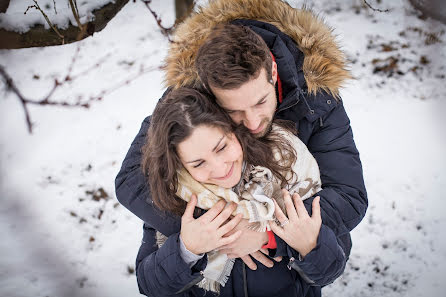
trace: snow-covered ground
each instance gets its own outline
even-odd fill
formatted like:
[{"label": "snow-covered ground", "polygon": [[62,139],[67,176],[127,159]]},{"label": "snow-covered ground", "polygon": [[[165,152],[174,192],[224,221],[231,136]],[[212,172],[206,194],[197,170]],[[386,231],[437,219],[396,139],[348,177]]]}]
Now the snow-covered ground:
[{"label": "snow-covered ground", "polygon": [[[160,33],[153,18],[141,2],[130,1],[102,32],[76,44],[55,47],[0,51],[0,61],[24,95],[31,99],[39,99],[49,93],[55,78],[64,79],[74,55],[78,53],[71,75],[77,78],[58,89],[52,98],[63,101],[76,101],[79,96],[85,99],[111,89],[130,78],[130,83],[105,96],[103,100],[92,104],[90,109],[31,106],[30,112],[34,127],[34,134],[28,134],[22,105],[14,94],[5,92],[1,84],[0,122],[0,296],[138,296],[134,270],[134,261],[141,237],[141,221],[118,204],[114,192],[114,179],[132,140],[145,116],[150,114],[163,91],[161,70],[154,70],[138,76],[141,68],[156,67],[162,63],[169,42]],[[387,13],[374,12],[361,6],[360,0],[337,1],[306,1],[332,25],[351,62],[354,79],[342,92],[363,164],[370,205],[366,217],[352,233],[353,250],[344,275],[322,291],[324,296],[441,296],[446,288],[443,278],[446,273],[446,239],[442,236],[446,223],[446,173],[446,131],[446,90],[444,86],[446,71],[446,26],[432,20],[420,18],[405,0],[370,2],[377,7],[392,10]],[[154,0],[152,5],[167,26],[173,22],[173,1]],[[300,7],[303,1],[289,1],[293,6]]]}]

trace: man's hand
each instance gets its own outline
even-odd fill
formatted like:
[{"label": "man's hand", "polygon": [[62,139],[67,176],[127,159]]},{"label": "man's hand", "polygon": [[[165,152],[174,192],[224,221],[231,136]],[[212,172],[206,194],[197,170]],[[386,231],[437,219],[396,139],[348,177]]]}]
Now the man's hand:
[{"label": "man's hand", "polygon": [[227,254],[229,258],[241,258],[251,270],[255,270],[257,266],[251,258],[252,257],[267,267],[271,268],[273,266],[273,262],[267,256],[269,251],[260,249],[268,240],[268,236],[266,232],[259,232],[246,228],[250,225],[247,219],[243,219],[236,227],[224,236],[231,236],[235,232],[241,231],[243,233],[236,240],[229,244],[222,246],[219,250],[220,253]]}]

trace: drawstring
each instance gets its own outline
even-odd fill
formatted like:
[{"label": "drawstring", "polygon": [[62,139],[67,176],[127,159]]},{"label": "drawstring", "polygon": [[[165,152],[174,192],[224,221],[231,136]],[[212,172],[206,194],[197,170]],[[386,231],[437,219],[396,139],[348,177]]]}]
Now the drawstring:
[{"label": "drawstring", "polygon": [[302,89],[299,89],[300,94],[301,94],[304,101],[311,114],[314,114],[314,110],[312,109],[311,108],[308,103],[304,95],[304,91],[303,93]]},{"label": "drawstring", "polygon": [[248,294],[247,281],[246,270],[246,266],[244,262],[242,262],[243,279],[244,295],[245,297],[249,297]]},{"label": "drawstring", "polygon": [[320,127],[323,127],[323,121],[321,116],[319,119],[320,123]]}]

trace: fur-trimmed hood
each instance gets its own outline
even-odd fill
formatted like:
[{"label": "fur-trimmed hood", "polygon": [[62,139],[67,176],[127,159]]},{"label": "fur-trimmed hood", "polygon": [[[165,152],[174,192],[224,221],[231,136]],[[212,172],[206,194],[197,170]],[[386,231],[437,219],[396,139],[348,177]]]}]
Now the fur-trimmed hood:
[{"label": "fur-trimmed hood", "polygon": [[205,6],[200,8],[177,27],[166,61],[166,69],[165,81],[166,85],[176,88],[184,86],[200,86],[200,80],[195,67],[195,57],[198,49],[210,33],[213,27],[220,23],[227,23],[236,19],[249,19],[261,21],[272,24],[295,41],[304,55],[303,71],[309,92],[315,93],[319,90],[323,90],[337,97],[339,93],[339,89],[345,81],[352,77],[346,67],[346,61],[343,53],[339,48],[331,29],[324,22],[321,18],[316,16],[310,10],[293,8],[287,3],[280,0],[212,0]]}]

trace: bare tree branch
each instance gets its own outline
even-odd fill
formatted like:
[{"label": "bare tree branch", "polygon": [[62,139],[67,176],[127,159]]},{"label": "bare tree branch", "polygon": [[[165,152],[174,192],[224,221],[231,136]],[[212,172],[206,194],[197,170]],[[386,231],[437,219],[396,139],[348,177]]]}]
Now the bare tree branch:
[{"label": "bare tree branch", "polygon": [[374,11],[381,12],[390,12],[390,9],[380,10],[382,9],[377,9],[371,6],[367,1],[368,0],[363,0],[363,1],[368,7]]},{"label": "bare tree branch", "polygon": [[170,27],[164,27],[162,24],[162,20],[157,14],[150,6],[150,5],[152,1],[150,0],[140,0],[143,2],[150,12],[155,19],[159,28],[161,29],[162,34],[168,38],[169,42],[173,42],[170,37],[173,32],[175,28],[175,24]]},{"label": "bare tree branch", "polygon": [[89,108],[93,102],[100,101],[106,96],[123,87],[145,74],[152,71],[162,70],[161,66],[146,67],[142,66],[137,73],[129,76],[120,82],[101,91],[98,95],[89,97],[88,100],[83,100],[79,97],[75,102],[56,100],[54,100],[53,97],[56,91],[65,84],[74,82],[77,79],[86,75],[90,72],[97,68],[106,61],[110,54],[107,54],[92,66],[74,75],[72,73],[80,52],[80,47],[79,44],[68,67],[67,73],[62,80],[55,79],[52,87],[49,91],[46,96],[39,100],[28,98],[21,92],[3,66],[0,64],[0,76],[4,80],[7,92],[11,92],[16,95],[22,106],[25,114],[26,122],[29,133],[33,133],[33,124],[31,120],[31,116],[29,110],[29,105],[48,106],[55,106],[73,108]]},{"label": "bare tree branch", "polygon": [[64,40],[65,39],[64,37],[59,31],[52,23],[49,19],[48,17],[42,9],[41,9],[36,0],[34,0],[32,1],[36,4],[34,5],[28,6],[28,7],[24,13],[25,14],[30,10],[28,9],[34,8],[39,11],[41,12],[49,26],[51,27],[61,40],[63,45],[65,43]]}]

